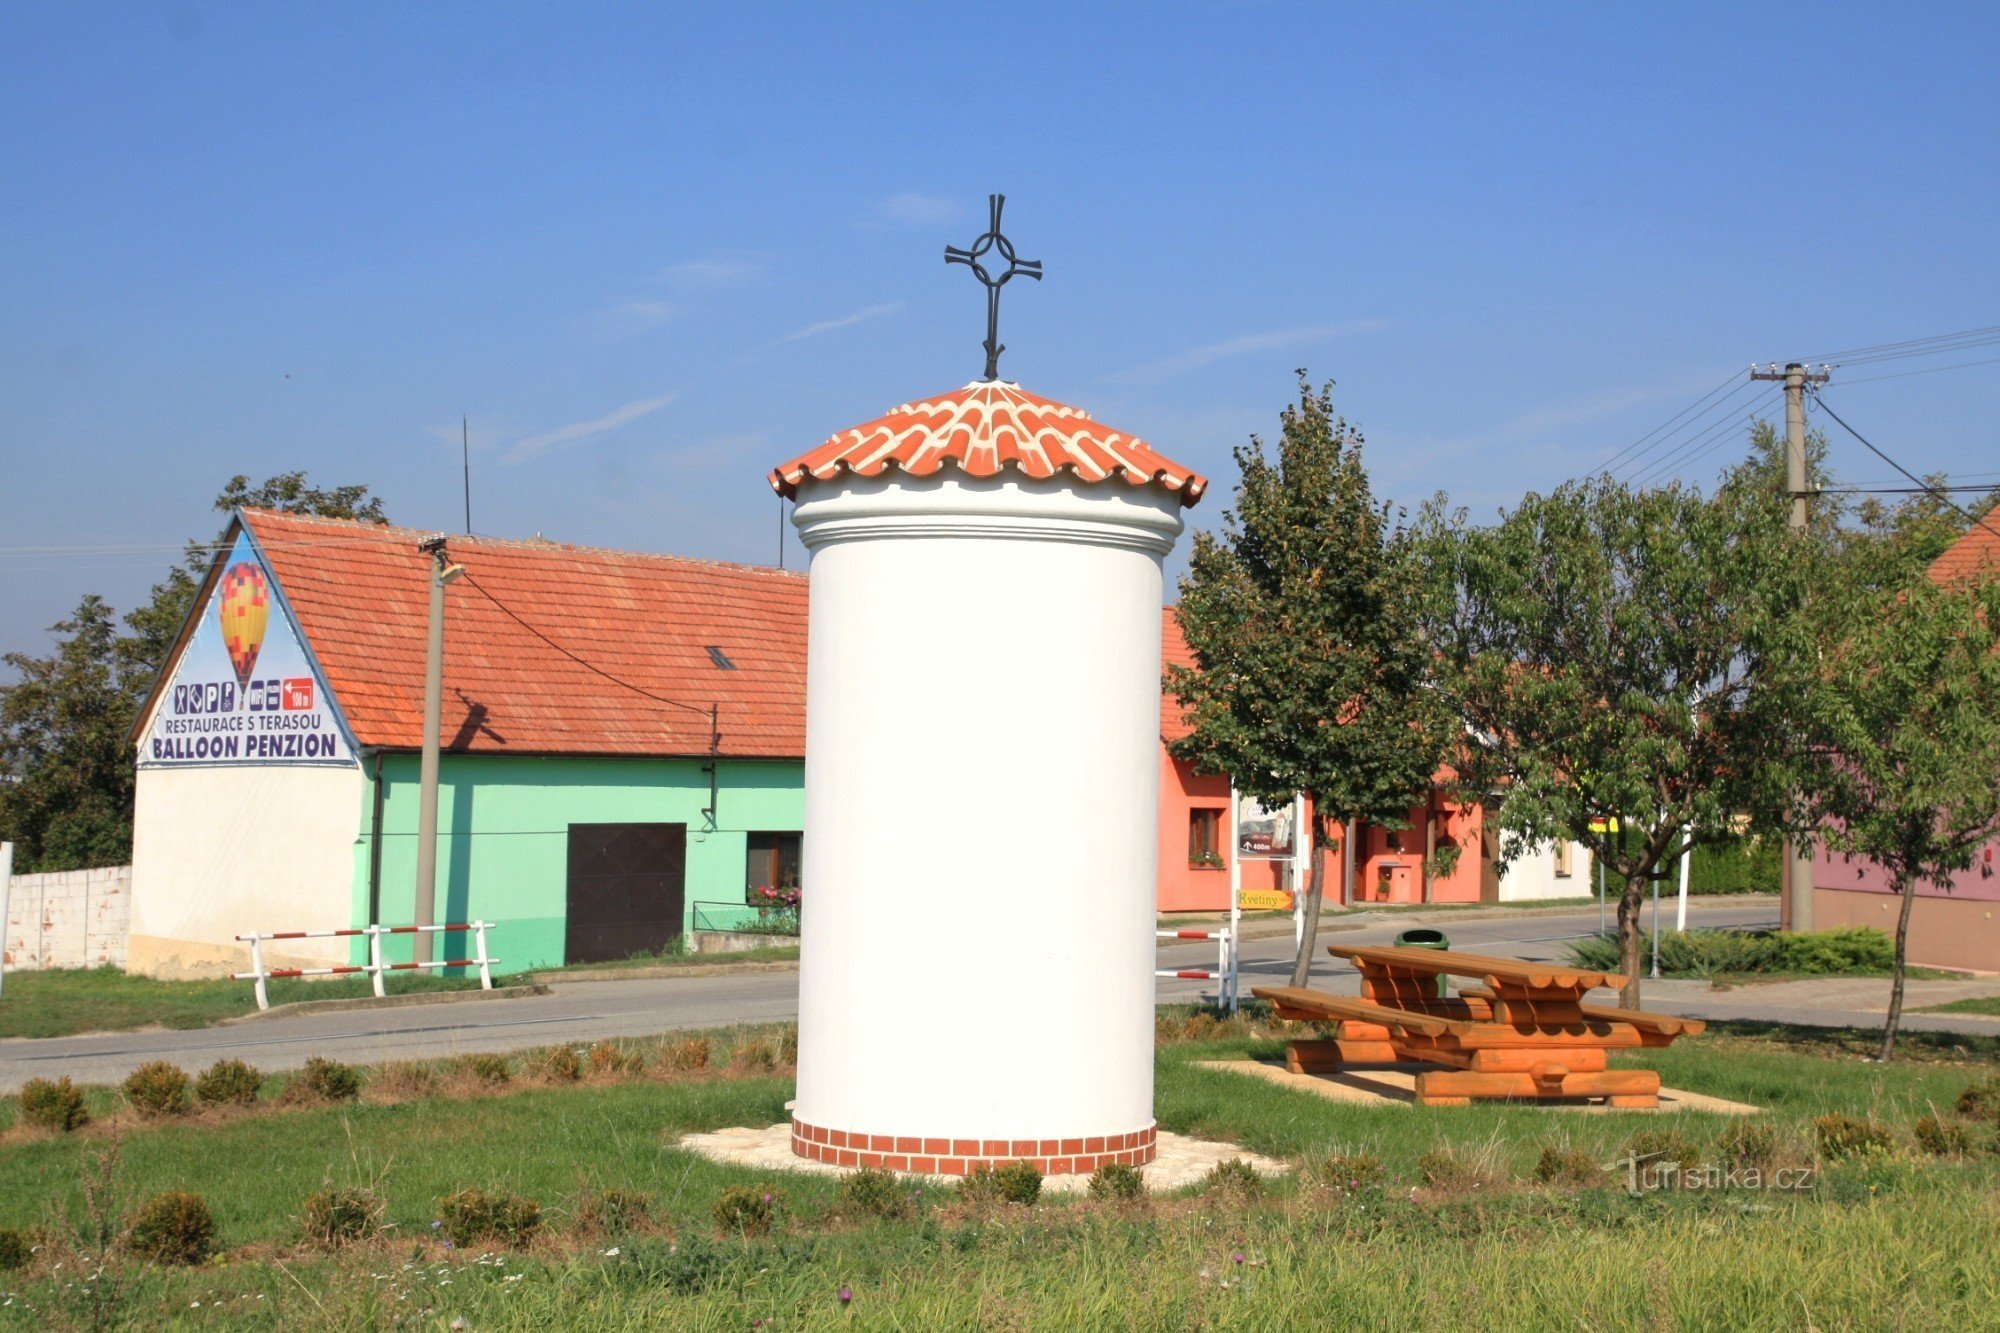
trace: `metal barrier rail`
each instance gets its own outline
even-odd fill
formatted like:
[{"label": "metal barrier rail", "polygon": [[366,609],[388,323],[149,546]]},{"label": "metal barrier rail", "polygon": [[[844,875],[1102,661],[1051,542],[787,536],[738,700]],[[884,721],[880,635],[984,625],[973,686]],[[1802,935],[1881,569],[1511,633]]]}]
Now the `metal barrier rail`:
[{"label": "metal barrier rail", "polygon": [[[495,923],[476,921],[425,926],[376,926],[317,931],[295,931],[238,935],[236,940],[251,944],[252,971],[231,974],[233,979],[253,979],[259,1010],[269,1009],[267,983],[269,979],[364,973],[371,975],[373,992],[378,998],[385,995],[384,977],[387,972],[474,965],[479,969],[482,989],[492,990],[491,965],[501,960],[487,953],[486,930]],[[362,937],[369,937],[369,963],[362,965],[334,965],[325,967],[265,969],[261,948],[264,942],[278,940]],[[414,962],[385,963],[382,959],[381,940],[386,935],[461,933],[474,934],[476,951],[475,957]]]},{"label": "metal barrier rail", "polygon": [[1156,930],[1156,940],[1212,940],[1218,942],[1218,961],[1215,969],[1155,969],[1155,977],[1175,979],[1205,979],[1218,981],[1218,1003],[1233,1014],[1239,1006],[1239,976],[1236,933],[1234,929],[1225,928],[1217,930]]},{"label": "metal barrier rail", "polygon": [[690,927],[695,932],[765,934],[778,938],[796,938],[799,919],[799,909],[790,909],[792,930],[780,932],[757,928],[771,919],[769,915],[761,913],[757,904],[728,902],[696,901],[690,905]]}]

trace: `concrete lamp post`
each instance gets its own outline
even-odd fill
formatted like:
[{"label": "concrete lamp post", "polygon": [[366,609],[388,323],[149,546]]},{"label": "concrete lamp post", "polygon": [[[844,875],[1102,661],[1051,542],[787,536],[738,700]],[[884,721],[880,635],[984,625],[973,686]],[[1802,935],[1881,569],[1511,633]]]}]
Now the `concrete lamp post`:
[{"label": "concrete lamp post", "polygon": [[1162,565],[1205,481],[1080,411],[993,380],[898,408],[773,471],[773,488],[796,501],[793,521],[811,557],[803,920],[798,1094],[792,1130],[796,1154],[837,1164],[961,1175],[978,1164],[1028,1159],[1051,1175],[1151,1161],[1158,728],[1161,680]]}]

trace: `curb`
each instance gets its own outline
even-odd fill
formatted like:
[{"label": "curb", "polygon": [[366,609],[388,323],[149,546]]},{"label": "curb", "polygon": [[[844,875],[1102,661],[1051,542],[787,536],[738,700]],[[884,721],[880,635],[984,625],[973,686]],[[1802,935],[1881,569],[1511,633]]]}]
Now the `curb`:
[{"label": "curb", "polygon": [[541,989],[551,985],[640,980],[708,977],[724,975],[784,972],[796,972],[800,968],[797,960],[747,962],[732,964],[706,964],[618,969],[537,972],[530,974],[529,980]]},{"label": "curb", "polygon": [[228,1026],[280,1017],[369,1009],[386,1009],[471,1000],[498,1000],[548,994],[546,985],[530,983],[497,987],[491,990],[439,991],[381,997],[363,997],[329,1000],[291,1002],[264,1010],[220,1020],[211,1026]]},{"label": "curb", "polygon": [[[1414,908],[1377,908],[1321,918],[1319,934],[1359,930],[1401,923],[1419,924],[1571,915],[1596,905],[1595,896],[1542,906],[1526,907],[1425,905]],[[1243,939],[1271,938],[1293,934],[1291,918],[1245,925],[1240,932]],[[1777,904],[1778,896],[1767,894],[1699,894],[1700,901],[1732,905]]]}]

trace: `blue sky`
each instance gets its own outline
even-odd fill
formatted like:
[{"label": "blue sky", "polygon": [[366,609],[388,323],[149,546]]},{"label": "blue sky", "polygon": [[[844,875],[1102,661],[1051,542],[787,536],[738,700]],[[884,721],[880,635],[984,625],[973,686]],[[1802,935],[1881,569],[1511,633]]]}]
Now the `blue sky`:
[{"label": "blue sky", "polygon": [[[940,253],[982,231],[988,191],[1006,192],[1008,231],[1048,279],[1008,289],[1003,373],[1139,435],[1218,482],[1193,520],[1215,523],[1233,478],[1230,448],[1274,426],[1298,365],[1339,381],[1339,403],[1366,430],[1378,488],[1411,504],[1442,487],[1479,514],[1597,466],[1746,364],[2000,324],[1994,209],[2000,141],[1991,77],[2000,13],[1990,6],[1049,6],[970,7],[69,5],[0,8],[0,647],[40,651],[44,627],[94,590],[129,608],[185,539],[214,529],[207,504],[226,478],[304,468],[320,483],[369,482],[399,523],[459,527],[458,419],[471,416],[477,530],[769,563],[779,516],[763,478],[769,466],[897,403],[977,377],[983,294]],[[1837,372],[1826,399],[1852,423],[1918,470],[2000,470],[1992,423],[2000,365],[1843,386],[1846,379],[1979,359],[1981,352]],[[1873,482],[1888,469],[1836,437],[1835,475]],[[1725,448],[1691,460],[1687,476],[1710,477]]]}]

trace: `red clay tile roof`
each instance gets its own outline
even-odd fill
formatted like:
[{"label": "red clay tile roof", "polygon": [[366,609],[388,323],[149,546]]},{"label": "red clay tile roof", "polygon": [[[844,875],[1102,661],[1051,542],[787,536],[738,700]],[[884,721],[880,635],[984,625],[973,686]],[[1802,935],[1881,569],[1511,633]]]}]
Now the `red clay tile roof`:
[{"label": "red clay tile roof", "polygon": [[[548,543],[452,536],[448,556],[468,572],[447,588],[446,663],[442,742],[449,752],[652,756],[708,754],[710,742],[709,706],[718,705],[723,756],[800,759],[804,753],[807,581],[801,572]],[[243,514],[361,746],[420,749],[429,559],[417,550],[417,530],[248,510]],[[716,646],[735,667],[721,670],[707,647]]]},{"label": "red clay tile roof", "polygon": [[1996,510],[1984,523],[1975,523],[1969,531],[1934,561],[1928,572],[1933,582],[1945,587],[1975,577],[1983,570],[1994,576],[2000,576],[2000,531],[2000,510]]},{"label": "red clay tile roof", "polygon": [[1009,469],[1040,480],[1064,470],[1086,484],[1117,478],[1133,486],[1159,485],[1192,507],[1208,485],[1205,479],[1156,453],[1141,440],[1109,429],[1081,410],[1028,393],[1005,381],[971,383],[958,391],[902,405],[885,416],[837,434],[818,447],[773,470],[768,479],[775,490],[789,498],[808,475],[825,481],[846,472],[872,478],[890,467],[924,478],[950,464],[971,477],[991,478]]}]

